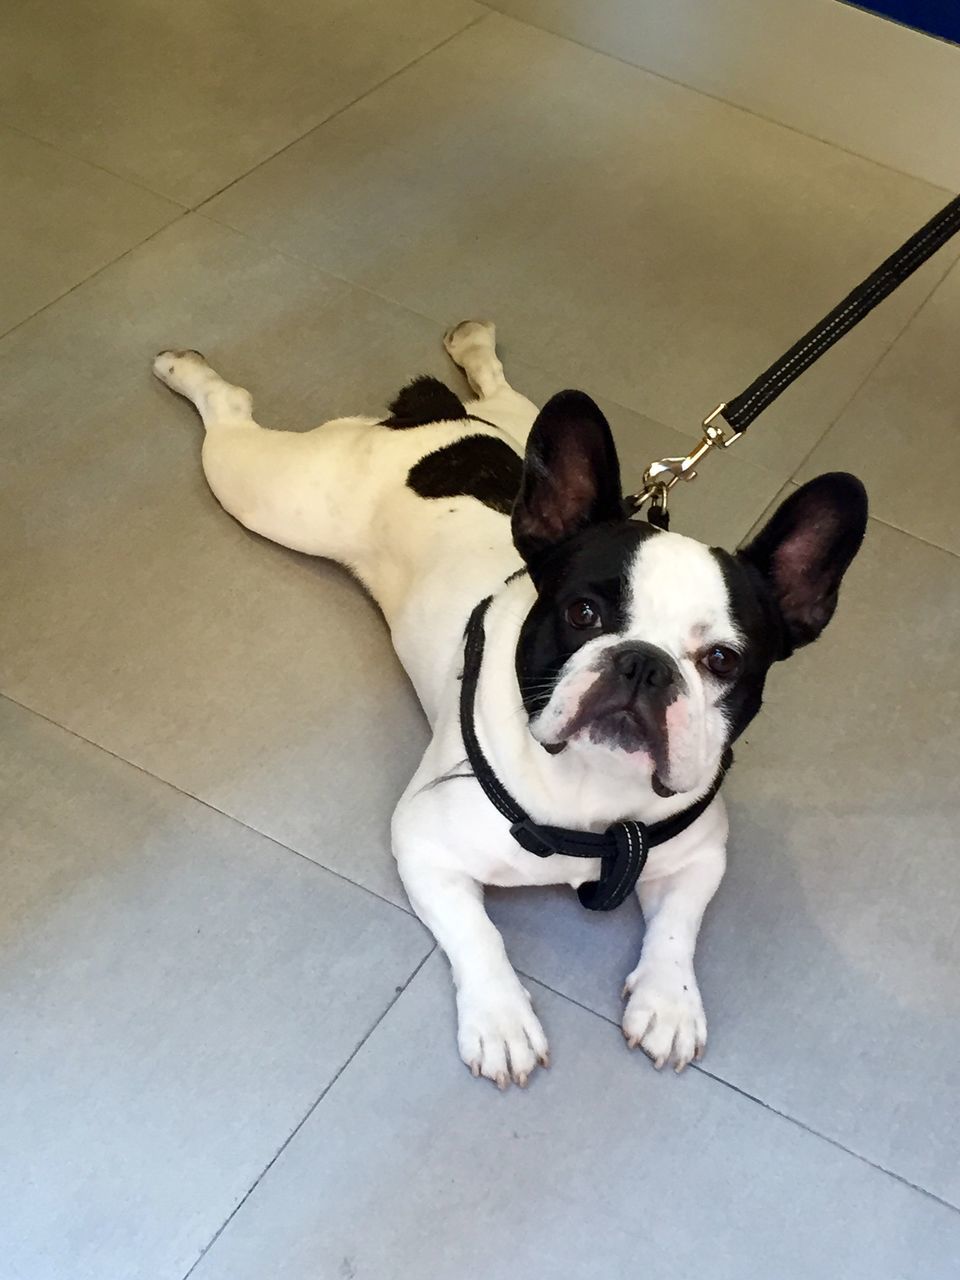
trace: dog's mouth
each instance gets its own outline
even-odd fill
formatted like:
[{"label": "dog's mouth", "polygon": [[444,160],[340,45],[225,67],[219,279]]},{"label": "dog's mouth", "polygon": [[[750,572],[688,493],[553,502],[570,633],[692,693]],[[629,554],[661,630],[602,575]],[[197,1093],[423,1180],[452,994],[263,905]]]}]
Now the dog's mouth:
[{"label": "dog's mouth", "polygon": [[668,770],[667,735],[662,713],[638,703],[615,706],[584,705],[594,701],[586,697],[574,716],[565,727],[562,738],[540,744],[552,755],[564,750],[570,740],[579,734],[583,734],[592,742],[629,755],[642,754],[653,761],[651,784],[656,795],[666,799],[678,793],[665,779]]},{"label": "dog's mouth", "polygon": [[651,781],[652,788],[657,796],[664,798],[669,798],[677,794],[675,790],[662,781],[658,771],[654,769]]}]

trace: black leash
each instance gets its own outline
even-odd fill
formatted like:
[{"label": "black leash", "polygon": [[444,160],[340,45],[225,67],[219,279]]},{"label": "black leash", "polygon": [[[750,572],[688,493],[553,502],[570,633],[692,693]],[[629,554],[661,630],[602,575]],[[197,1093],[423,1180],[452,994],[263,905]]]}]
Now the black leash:
[{"label": "black leash", "polygon": [[836,307],[755,380],[746,390],[725,404],[722,411],[723,420],[738,434],[743,434],[758,415],[767,407],[801,374],[921,266],[960,229],[960,195],[943,208],[859,285]]},{"label": "black leash", "polygon": [[602,860],[600,881],[584,884],[577,890],[581,905],[592,910],[611,910],[621,904],[632,891],[642,871],[650,849],[682,833],[705,812],[717,794],[733,757],[728,748],[716,779],[707,794],[679,814],[651,825],[631,820],[615,822],[603,833],[585,832],[535,823],[502,785],[487,760],[477,738],[475,724],[475,701],[485,642],[484,619],[493,597],[487,597],[476,606],[467,625],[460,702],[461,730],[469,764],[487,798],[509,822],[512,836],[524,849],[542,858],[557,854]]},{"label": "black leash", "polygon": [[647,501],[651,504],[648,518],[660,527],[667,527],[667,492],[678,480],[695,478],[697,464],[714,448],[727,448],[742,436],[759,414],[836,342],[845,335],[960,230],[960,196],[955,197],[887,259],[826,316],[736,397],[718,406],[703,422],[704,436],[699,445],[686,458],[666,458],[651,464],[644,476],[644,489],[626,499],[629,508],[636,513]]}]

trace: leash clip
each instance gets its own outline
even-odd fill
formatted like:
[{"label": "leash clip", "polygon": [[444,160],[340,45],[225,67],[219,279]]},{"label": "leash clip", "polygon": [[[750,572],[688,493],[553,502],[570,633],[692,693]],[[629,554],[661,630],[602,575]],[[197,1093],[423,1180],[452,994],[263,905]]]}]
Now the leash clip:
[{"label": "leash clip", "polygon": [[651,504],[650,522],[666,527],[669,491],[680,480],[689,481],[696,478],[698,464],[714,449],[726,449],[737,441],[742,433],[734,430],[724,417],[726,403],[722,403],[705,418],[702,425],[703,433],[702,439],[691,452],[682,457],[669,457],[651,462],[643,473],[643,489],[626,497],[632,515],[638,514],[647,503]]}]

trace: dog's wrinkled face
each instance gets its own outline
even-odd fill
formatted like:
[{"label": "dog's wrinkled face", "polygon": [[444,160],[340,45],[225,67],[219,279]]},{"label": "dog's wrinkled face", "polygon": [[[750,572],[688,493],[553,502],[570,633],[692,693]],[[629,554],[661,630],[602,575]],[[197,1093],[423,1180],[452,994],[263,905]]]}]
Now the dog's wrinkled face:
[{"label": "dog's wrinkled face", "polygon": [[841,578],[863,539],[866,499],[859,482],[847,475],[820,476],[787,500],[755,541],[735,556],[624,517],[618,463],[609,427],[596,405],[581,393],[565,392],[548,402],[530,434],[521,491],[513,514],[514,538],[539,593],[522,627],[517,652],[517,676],[533,736],[550,752],[567,748],[593,756],[599,765],[645,773],[658,795],[704,791],[715,777],[724,751],[758,712],[769,665],[818,636],[833,612]]}]

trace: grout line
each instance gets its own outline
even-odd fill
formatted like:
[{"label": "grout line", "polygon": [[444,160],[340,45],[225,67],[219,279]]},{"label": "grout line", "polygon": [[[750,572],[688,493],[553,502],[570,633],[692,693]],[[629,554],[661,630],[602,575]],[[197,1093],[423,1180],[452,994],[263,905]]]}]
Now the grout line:
[{"label": "grout line", "polygon": [[434,943],[392,998],[299,1121],[221,1225],[182,1278],[186,1280],[190,1277],[273,1166],[317,1109],[330,1090],[384,1020],[435,951],[438,944]]},{"label": "grout line", "polygon": [[0,332],[0,342],[53,306],[59,303],[79,289],[147,244],[168,229],[182,222],[189,214],[190,210],[182,209],[176,215],[141,240],[127,248],[116,257],[99,267],[88,275],[77,281],[62,293],[42,305],[33,312],[19,320],[8,329]]},{"label": "grout line", "polygon": [[425,50],[375,84],[368,87],[354,98],[311,126],[302,134],[286,143],[275,152],[255,164],[248,170],[232,179],[219,189],[192,206],[192,210],[196,212],[234,186],[308,137],[317,130],[328,124],[372,94],[392,81],[478,24],[488,19],[491,14],[484,11],[436,44]]},{"label": "grout line", "polygon": [[[690,1070],[735,1093],[813,1137],[823,1141],[876,1171],[893,1179],[953,1212],[960,1213],[960,1207],[898,1173],[878,1163],[848,1147],[838,1140],[814,1128],[803,1121],[780,1110],[749,1091],[708,1070],[698,1063],[690,1063]],[[519,976],[533,982],[558,997],[620,1030],[620,1023],[530,974],[518,969]]]},{"label": "grout line", "polygon": [[484,9],[471,21],[365,90],[355,98],[311,126],[307,130],[229,181],[222,187],[192,205],[186,205],[170,196],[156,191],[137,180],[120,175],[107,168],[1,120],[0,125],[38,144],[46,147],[78,163],[84,164],[167,202],[178,211],[171,219],[142,240],[133,245],[18,321],[8,329],[0,331],[0,341],[73,292],[150,241],[160,232],[182,220],[185,216],[198,211],[215,198],[359,102],[372,93],[479,23],[490,17],[490,10]]},{"label": "grout line", "polygon": [[190,208],[180,200],[150,186],[141,178],[119,173],[103,164],[75,151],[69,149],[61,143],[52,141],[11,123],[6,119],[0,119],[0,127],[66,157],[75,163],[87,166],[111,177],[116,180],[178,207],[181,212],[187,212]]},{"label": "grout line", "polygon": [[560,33],[537,23],[529,18],[519,18],[498,8],[494,0],[482,0],[491,10],[505,20],[529,27],[667,83],[694,93],[756,119],[786,130],[793,134],[832,148],[842,153],[943,194],[949,197],[958,194],[954,190],[866,155],[842,144],[804,130],[692,83],[667,75],[648,66],[633,62],[622,56],[593,46],[578,38]]},{"label": "grout line", "polygon": [[6,692],[0,690],[0,699],[7,702],[132,769],[162,786],[268,841],[278,848],[303,860],[316,869],[332,876],[414,919],[419,919],[411,909],[386,897],[365,885],[322,863],[265,831],[258,828],[204,798],[184,789],[168,779],[125,757],[67,725],[60,722]]},{"label": "grout line", "polygon": [[185,203],[179,198],[150,186],[144,179],[115,171],[104,164],[63,145],[31,132],[0,117],[0,126],[68,158],[77,163],[83,164],[175,205],[183,212],[195,211],[248,175],[360,101],[371,93],[478,23],[489,17],[493,11],[480,0],[474,0],[475,6],[482,11],[460,28],[415,56],[410,61],[392,71],[382,80],[370,85],[347,103],[318,120],[303,132],[254,164],[247,170],[233,178],[222,187],[192,203]]},{"label": "grout line", "polygon": [[786,1113],[734,1083],[705,1069],[702,1065],[694,1063],[692,1067],[699,1073],[810,1135],[825,1142],[862,1163],[953,1212],[960,1214],[960,1207],[898,1173],[865,1156],[799,1119]]},{"label": "grout line", "polygon": [[947,555],[955,559],[960,559],[960,552],[944,546],[909,530],[903,528],[892,521],[875,515],[871,513],[867,519],[888,528],[902,535],[934,550]]}]

